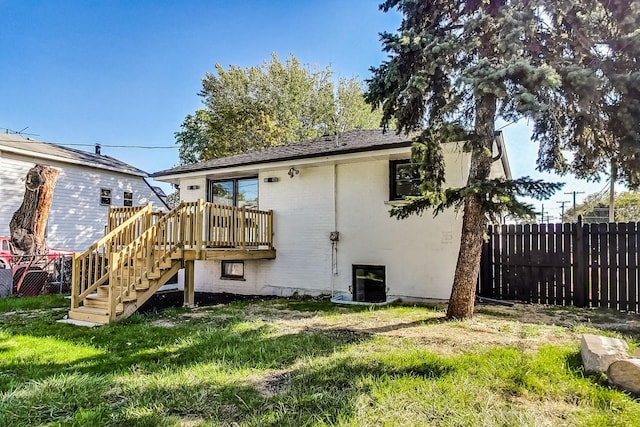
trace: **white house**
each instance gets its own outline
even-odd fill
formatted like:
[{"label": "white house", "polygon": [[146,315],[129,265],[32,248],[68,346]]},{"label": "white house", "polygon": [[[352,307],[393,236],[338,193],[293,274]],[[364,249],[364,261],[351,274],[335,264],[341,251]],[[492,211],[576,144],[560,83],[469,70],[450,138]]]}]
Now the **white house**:
[{"label": "white house", "polygon": [[[181,199],[188,202],[200,199],[221,204],[256,207],[273,211],[273,240],[277,255],[274,260],[195,260],[194,283],[196,291],[270,295],[329,294],[347,299],[377,302],[400,296],[406,300],[449,298],[459,246],[462,219],[460,213],[448,211],[434,218],[430,213],[401,220],[390,217],[389,210],[395,204],[402,203],[402,196],[416,191],[416,181],[409,164],[411,143],[406,137],[379,130],[354,130],[342,134],[174,168],[152,174],[155,179],[179,185]],[[451,143],[444,146],[447,186],[462,186],[468,175],[470,155],[462,151],[462,144]],[[492,177],[511,177],[502,135],[498,132],[494,149],[497,158],[492,169]]]},{"label": "white house", "polygon": [[14,134],[1,133],[0,138],[0,177],[2,201],[0,205],[0,235],[9,236],[9,224],[13,214],[19,207],[23,200],[25,189],[24,182],[28,170],[36,164],[40,164],[58,168],[60,172],[55,189],[47,227],[47,242],[50,247],[64,248],[79,251],[86,249],[93,242],[104,235],[109,205],[120,206],[132,206],[141,205],[151,202],[158,207],[165,207],[164,203],[145,180],[146,173],[130,165],[108,156],[63,147],[58,145],[37,141]]}]

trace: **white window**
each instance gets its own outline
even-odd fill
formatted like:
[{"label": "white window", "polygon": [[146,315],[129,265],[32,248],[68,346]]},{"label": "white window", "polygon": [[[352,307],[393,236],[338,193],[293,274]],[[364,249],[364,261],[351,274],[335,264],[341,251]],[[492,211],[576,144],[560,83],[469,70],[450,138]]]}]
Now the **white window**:
[{"label": "white window", "polygon": [[221,277],[229,279],[244,279],[244,261],[221,261]]}]

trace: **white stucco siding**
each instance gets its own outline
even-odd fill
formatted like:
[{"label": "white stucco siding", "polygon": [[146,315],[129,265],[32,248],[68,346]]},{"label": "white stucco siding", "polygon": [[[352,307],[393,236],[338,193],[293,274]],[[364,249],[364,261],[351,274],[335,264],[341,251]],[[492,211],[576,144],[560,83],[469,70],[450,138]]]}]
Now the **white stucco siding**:
[{"label": "white stucco siding", "polygon": [[205,176],[201,176],[196,178],[184,179],[180,181],[180,200],[187,202],[194,202],[200,199],[206,200],[207,190],[207,180]]},{"label": "white stucco siding", "polygon": [[[388,294],[424,298],[445,299],[449,296],[459,244],[461,222],[453,212],[445,212],[434,219],[431,212],[401,220],[390,217],[389,212],[391,205],[385,202],[389,197],[389,160],[380,160],[368,162],[338,165],[337,218],[337,227],[340,232],[340,240],[338,244],[338,273],[335,277],[335,291],[348,294],[352,281],[352,266],[357,264],[385,266]],[[463,168],[457,174],[453,166],[447,180],[453,183],[462,179]]]},{"label": "white stucco siding", "polygon": [[[286,295],[331,293],[351,294],[353,265],[368,265],[385,266],[387,295],[427,299],[447,299],[450,295],[461,236],[462,214],[450,209],[434,218],[431,209],[422,215],[400,220],[390,217],[389,211],[395,202],[389,200],[389,160],[408,159],[411,153],[408,148],[401,151],[380,151],[364,156],[342,159],[320,158],[314,163],[268,164],[246,168],[246,176],[259,175],[259,209],[274,211],[274,243],[277,253],[276,260],[245,261],[245,280],[221,280],[220,261],[196,262],[195,286],[198,291]],[[443,151],[446,167],[446,187],[463,186],[468,176],[470,157],[458,144],[448,144]],[[201,177],[193,176],[180,181],[181,191],[188,185],[206,186],[205,171]],[[336,274],[333,270],[332,245],[329,236],[333,230],[340,232],[336,258]],[[224,170],[208,172],[211,180],[228,178]],[[291,178],[287,173],[292,165],[301,172]],[[230,176],[241,178],[243,171],[232,170]],[[265,182],[265,178],[278,178],[270,182]],[[500,171],[496,169],[495,175],[500,177]]]},{"label": "white stucco siding", "polygon": [[[289,168],[261,171],[259,175],[259,209],[274,211],[274,243],[277,253],[277,260],[245,261],[245,281],[220,279],[220,261],[196,262],[195,279],[195,291],[228,292],[244,294],[268,294],[289,295],[295,292],[317,294],[329,291],[331,286],[331,256],[329,234],[333,229],[333,199],[332,188],[333,166],[318,166],[298,167],[300,173],[291,179],[287,174]],[[264,182],[265,177],[277,177],[279,182]],[[186,180],[180,182],[181,196]]]},{"label": "white stucco siding", "polygon": [[41,159],[0,157],[0,179],[3,201],[0,205],[0,235],[9,235],[9,223],[14,212],[19,208],[24,196],[24,180],[27,172],[35,163],[46,164],[60,170],[49,215],[47,233],[48,246],[81,251],[85,249],[96,240],[103,236],[107,219],[108,206],[100,205],[100,189],[111,189],[111,204],[115,206],[124,206],[124,191],[133,193],[133,205],[142,205],[151,201],[155,207],[163,207],[162,202],[141,177],[76,165],[51,162],[46,162]]}]

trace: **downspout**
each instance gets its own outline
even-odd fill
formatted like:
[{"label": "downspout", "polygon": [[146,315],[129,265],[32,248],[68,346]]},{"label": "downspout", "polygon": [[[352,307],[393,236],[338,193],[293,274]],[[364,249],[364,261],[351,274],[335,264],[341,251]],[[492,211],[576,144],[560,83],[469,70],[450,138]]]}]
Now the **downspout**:
[{"label": "downspout", "polygon": [[[335,295],[335,277],[338,273],[337,246],[338,240],[331,235],[331,249],[332,253],[331,258],[332,262],[331,283],[331,298],[333,299]],[[333,228],[334,232],[337,232],[337,165],[335,162],[333,165],[333,196],[332,200],[333,218]]]}]

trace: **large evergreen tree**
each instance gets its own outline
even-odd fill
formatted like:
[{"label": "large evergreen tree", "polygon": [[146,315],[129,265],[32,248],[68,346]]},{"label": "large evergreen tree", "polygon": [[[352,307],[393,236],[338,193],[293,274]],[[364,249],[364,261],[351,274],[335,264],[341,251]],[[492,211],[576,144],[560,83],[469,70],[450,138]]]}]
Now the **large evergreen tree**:
[{"label": "large evergreen tree", "polygon": [[200,94],[205,107],[186,117],[176,135],[176,141],[180,146],[179,153],[180,163],[184,164],[261,149],[270,146],[311,139],[322,135],[358,128],[376,128],[380,126],[381,114],[373,111],[364,100],[360,81],[353,79],[342,79],[333,84],[331,68],[315,69],[304,66],[292,55],[282,63],[274,53],[270,61],[258,66],[244,68],[231,65],[227,70],[216,64],[216,73],[206,73]]},{"label": "large evergreen tree", "polygon": [[[534,139],[540,143],[538,168],[586,175],[602,169],[613,156],[618,161],[623,176],[632,184],[638,183],[637,153],[640,146],[640,127],[634,117],[640,117],[638,57],[640,18],[639,1],[597,0],[387,0],[380,6],[385,12],[395,7],[405,16],[398,32],[381,34],[384,49],[390,58],[372,71],[367,97],[369,101],[381,106],[384,124],[393,119],[399,132],[419,131],[412,152],[423,179],[422,196],[410,198],[406,205],[392,210],[392,215],[402,218],[434,207],[436,213],[445,208],[456,207],[464,211],[460,249],[447,315],[450,319],[472,317],[483,235],[489,216],[504,210],[516,215],[533,215],[532,207],[519,202],[515,196],[524,195],[542,198],[550,195],[559,186],[523,178],[512,181],[489,180],[496,119],[511,121],[526,117],[534,122]],[[464,188],[444,188],[444,162],[439,143],[463,140],[472,157],[468,180]],[[564,154],[572,153],[573,162],[566,161]]]}]

